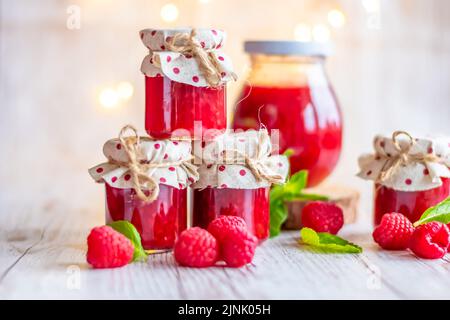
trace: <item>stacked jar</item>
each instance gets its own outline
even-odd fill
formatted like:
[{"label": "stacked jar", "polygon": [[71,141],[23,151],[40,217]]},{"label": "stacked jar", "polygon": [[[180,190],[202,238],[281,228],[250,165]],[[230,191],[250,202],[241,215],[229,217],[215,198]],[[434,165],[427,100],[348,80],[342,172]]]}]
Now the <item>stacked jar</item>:
[{"label": "stacked jar", "polygon": [[[235,134],[227,134],[226,83],[235,78],[230,59],[220,51],[225,41],[225,32],[213,29],[177,29],[159,30],[147,29],[140,32],[141,40],[149,50],[149,54],[143,59],[141,70],[145,76],[145,129],[150,137],[140,137],[132,126],[125,126],[117,139],[111,139],[105,143],[103,151],[109,161],[89,169],[94,181],[106,183],[106,221],[130,220],[140,234],[143,247],[148,250],[172,249],[179,233],[188,227],[188,198],[187,187],[196,182],[193,200],[193,224],[206,228],[209,222],[222,213],[242,216],[251,231],[262,241],[269,236],[269,188],[272,183],[283,183],[289,168],[287,159],[282,156],[270,156],[272,149],[269,135],[266,130]],[[239,144],[226,149],[219,146],[229,146],[231,141]],[[128,130],[134,131],[132,136],[126,135]],[[192,146],[201,151],[192,153]],[[199,182],[198,169],[202,177]]]},{"label": "stacked jar", "polygon": [[106,221],[128,220],[134,225],[140,234],[143,247],[148,250],[171,249],[178,234],[188,227],[188,199],[187,186],[198,179],[197,168],[192,162],[192,139],[196,136],[201,138],[206,130],[224,130],[226,126],[226,82],[235,77],[228,57],[218,50],[223,46],[225,39],[224,31],[210,29],[173,29],[163,30],[148,29],[140,31],[140,38],[149,51],[140,68],[145,77],[145,129],[150,137],[139,137],[135,131],[134,136],[110,140],[105,144],[104,153],[110,162],[91,168],[91,174],[97,182],[106,182]]},{"label": "stacked jar", "polygon": [[272,143],[267,131],[262,129],[258,131],[250,130],[243,132],[229,132],[205,141],[195,143],[194,151],[195,157],[203,159],[199,169],[200,179],[193,185],[194,191],[194,214],[193,221],[194,225],[206,228],[211,221],[221,215],[231,215],[241,217],[246,223],[248,230],[261,241],[269,237],[270,222],[269,199],[269,192],[271,184],[281,184],[285,181],[289,168],[287,157],[280,155],[272,155]]},{"label": "stacked jar", "polygon": [[230,59],[220,50],[224,44],[226,36],[223,31],[212,29],[175,29],[157,30],[147,29],[140,32],[141,40],[149,50],[149,54],[143,60],[141,70],[145,76],[145,127],[148,134],[155,138],[201,138],[206,130],[225,130],[227,125],[226,98],[226,83],[235,78]]},{"label": "stacked jar", "polygon": [[[136,130],[130,126],[125,126],[121,131],[118,138],[109,140],[104,144],[103,152],[108,161],[95,166],[88,171],[96,182],[105,183],[106,195],[106,223],[123,220],[131,222],[140,234],[142,244],[145,250],[161,250],[173,248],[174,243],[178,234],[187,228],[187,187],[198,179],[197,167],[192,162],[191,142],[185,141],[157,140],[146,137],[139,137]],[[134,132],[131,136],[126,135],[127,130]]]}]

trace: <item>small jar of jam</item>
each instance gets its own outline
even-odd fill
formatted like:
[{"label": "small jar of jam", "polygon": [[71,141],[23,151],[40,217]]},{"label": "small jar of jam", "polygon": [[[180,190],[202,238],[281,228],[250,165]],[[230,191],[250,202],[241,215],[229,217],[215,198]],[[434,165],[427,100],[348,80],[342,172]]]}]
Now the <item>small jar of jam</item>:
[{"label": "small jar of jam", "polygon": [[294,152],[289,159],[292,173],[304,169],[308,170],[308,186],[312,187],[323,181],[334,169],[340,156],[342,140],[342,119],[340,107],[332,86],[326,74],[324,67],[325,60],[329,50],[325,44],[290,41],[247,41],[244,48],[250,55],[252,68],[247,83],[242,90],[232,125],[234,129],[258,129],[262,123],[269,129],[280,129],[280,152],[290,149]]},{"label": "small jar of jam", "polygon": [[395,212],[400,212],[413,222],[417,221],[426,210],[444,200],[450,195],[450,179],[446,178],[441,178],[441,186],[426,190],[418,191],[401,191],[386,187],[381,184],[376,184],[374,194],[374,221],[375,225],[379,224],[383,215],[386,213]]},{"label": "small jar of jam", "polygon": [[187,228],[187,188],[181,189],[163,184],[159,184],[159,196],[153,201],[148,201],[140,199],[133,188],[116,188],[106,183],[106,224],[114,221],[125,220],[131,222],[140,234],[143,247],[147,250],[160,250],[173,248],[174,243],[177,235]]},{"label": "small jar of jam", "polygon": [[191,143],[187,141],[155,140],[136,136],[124,136],[123,130],[119,138],[109,140],[104,144],[103,152],[109,161],[93,167],[88,171],[95,181],[105,183],[106,197],[106,224],[114,221],[125,220],[131,222],[140,234],[143,247],[147,250],[156,250],[171,249],[178,234],[187,228],[187,186],[198,179],[196,168],[191,162]]},{"label": "small jar of jam", "polygon": [[207,229],[210,222],[221,215],[231,215],[241,217],[246,223],[249,231],[261,241],[269,237],[270,220],[269,201],[269,191],[272,183],[280,184],[284,182],[289,169],[289,163],[286,157],[278,155],[271,155],[271,147],[270,138],[266,130],[255,131],[251,130],[246,132],[232,133],[226,133],[204,143],[195,142],[194,153],[204,161],[199,167],[200,179],[193,186],[193,225]]},{"label": "small jar of jam", "polygon": [[426,210],[447,198],[450,194],[450,146],[449,148],[450,138],[413,138],[409,133],[401,131],[395,131],[392,137],[376,136],[374,140],[375,153],[361,156],[359,160],[360,170],[359,176],[364,179],[374,181],[374,225],[379,224],[384,214],[395,212],[401,213],[413,222],[417,221]]},{"label": "small jar of jam", "polygon": [[232,68],[230,59],[220,50],[224,44],[225,34],[222,30],[208,29],[169,29],[161,30],[145,29],[140,32],[141,39],[150,52],[144,59],[141,68],[145,76],[145,127],[148,134],[153,137],[159,139],[175,136],[191,137],[200,134],[198,130],[219,129],[225,129],[227,125],[226,98],[226,82],[235,77]]}]

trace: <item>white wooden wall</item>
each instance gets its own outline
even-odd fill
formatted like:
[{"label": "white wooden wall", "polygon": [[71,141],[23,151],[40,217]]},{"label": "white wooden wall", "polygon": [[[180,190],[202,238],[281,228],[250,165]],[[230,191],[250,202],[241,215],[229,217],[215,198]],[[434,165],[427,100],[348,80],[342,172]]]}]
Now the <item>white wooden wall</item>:
[{"label": "white wooden wall", "polygon": [[[86,172],[88,167],[102,160],[101,146],[106,139],[116,135],[121,125],[131,122],[142,128],[144,108],[143,79],[138,69],[146,50],[140,43],[138,32],[141,28],[172,26],[162,22],[159,13],[160,7],[169,1],[149,0],[71,0],[0,0],[0,153],[2,157],[0,168],[0,215],[8,215],[12,204],[33,204],[36,198],[56,197],[63,203],[73,202],[91,210],[95,207],[100,222],[103,215],[103,189],[91,181]],[[332,38],[335,43],[335,55],[328,60],[328,70],[342,104],[345,121],[345,143],[343,155],[338,168],[330,180],[349,184],[363,190],[361,223],[370,221],[371,199],[371,186],[355,177],[357,155],[371,148],[371,138],[375,133],[403,129],[424,133],[450,133],[450,0],[381,0],[381,30],[374,30],[366,28],[367,14],[359,0],[313,1],[326,5],[340,5],[347,16],[347,23],[342,29],[333,31]],[[198,0],[176,0],[180,12],[179,25],[214,26],[228,30],[229,38],[226,49],[235,62],[236,70],[243,80],[249,63],[242,49],[244,39],[293,39],[295,25],[311,15],[312,1],[288,0],[212,0],[207,4],[199,4]],[[97,102],[97,93],[103,86],[125,80],[135,86],[135,94],[127,104],[116,110],[101,109]],[[81,30],[66,29],[67,8],[70,4],[81,7]],[[230,108],[239,90],[240,82],[230,86]]]}]

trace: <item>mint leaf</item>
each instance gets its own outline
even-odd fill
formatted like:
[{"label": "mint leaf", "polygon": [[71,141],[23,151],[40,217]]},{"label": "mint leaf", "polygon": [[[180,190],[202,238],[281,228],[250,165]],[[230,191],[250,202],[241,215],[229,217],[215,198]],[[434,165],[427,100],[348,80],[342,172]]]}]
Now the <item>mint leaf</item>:
[{"label": "mint leaf", "polygon": [[303,170],[292,175],[288,181],[283,185],[278,185],[273,187],[270,192],[270,236],[272,237],[276,236],[280,233],[282,224],[285,222],[288,216],[288,211],[285,202],[291,200],[325,200],[329,199],[325,196],[302,193],[307,184],[308,174],[307,170]]},{"label": "mint leaf", "polygon": [[280,199],[276,200],[270,200],[270,236],[273,237],[279,235],[280,231],[281,231],[281,227],[287,218],[287,209],[281,197]]},{"label": "mint leaf", "polygon": [[134,247],[133,261],[142,261],[146,259],[147,255],[141,243],[141,238],[139,234],[134,225],[129,222],[124,220],[116,221],[109,224],[108,225],[118,232],[122,234],[129,239],[132,243]]},{"label": "mint leaf", "polygon": [[414,227],[428,222],[435,221],[441,222],[445,224],[446,224],[450,223],[450,197],[448,197],[448,198],[436,205],[436,206],[428,208],[422,215],[419,220],[414,223]]},{"label": "mint leaf", "polygon": [[333,235],[329,233],[322,232],[318,233],[312,229],[304,227],[300,232],[302,243],[318,248],[327,253],[361,253],[363,248],[346,240],[337,236]]},{"label": "mint leaf", "polygon": [[298,196],[303,188],[306,186],[307,176],[307,171],[303,170],[298,172],[292,176],[284,185],[277,185],[272,188],[270,192],[270,236],[272,237],[276,236],[280,233],[282,224],[286,221],[288,215],[287,208],[285,204],[285,200],[290,197]]},{"label": "mint leaf", "polygon": [[289,158],[290,157],[295,153],[293,149],[289,148],[285,150],[283,154],[285,156]]}]

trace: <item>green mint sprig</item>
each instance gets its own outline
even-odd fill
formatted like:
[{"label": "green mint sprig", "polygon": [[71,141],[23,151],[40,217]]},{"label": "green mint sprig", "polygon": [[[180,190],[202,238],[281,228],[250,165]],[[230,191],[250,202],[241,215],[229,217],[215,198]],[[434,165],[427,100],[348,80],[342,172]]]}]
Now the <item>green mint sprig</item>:
[{"label": "green mint sprig", "polygon": [[317,248],[321,249],[322,252],[327,253],[360,253],[364,250],[361,247],[342,238],[332,234],[323,232],[318,233],[312,229],[304,227],[300,230],[301,239],[301,243]]},{"label": "green mint sprig", "polygon": [[427,223],[433,221],[437,221],[446,224],[450,223],[450,197],[448,197],[448,198],[441,202],[435,206],[428,208],[422,215],[419,220],[414,223],[415,228],[416,227],[422,224]]},{"label": "green mint sprig", "polygon": [[120,221],[115,221],[108,224],[108,225],[118,232],[122,234],[126,237],[132,242],[134,249],[133,258],[132,262],[139,261],[143,261],[148,257],[142,245],[141,240],[139,233],[134,226],[134,225],[127,221],[123,220],[118,220]]}]

